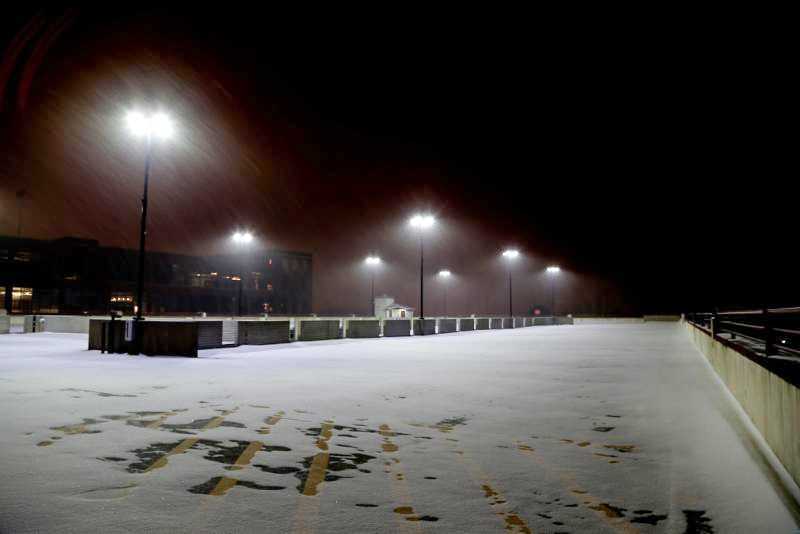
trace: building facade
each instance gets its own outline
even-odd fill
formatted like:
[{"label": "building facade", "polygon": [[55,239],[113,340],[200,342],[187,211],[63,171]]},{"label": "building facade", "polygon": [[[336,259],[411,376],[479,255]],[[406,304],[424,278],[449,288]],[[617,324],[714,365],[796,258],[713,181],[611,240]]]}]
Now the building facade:
[{"label": "building facade", "polygon": [[[312,274],[312,255],[307,253],[272,250],[253,251],[247,253],[202,257],[149,251],[146,256],[144,310],[145,315],[164,315],[205,313],[209,315],[234,315],[239,308],[238,299],[241,287],[243,314],[307,314],[311,312]],[[138,252],[134,250],[102,246],[96,241],[68,237],[52,240],[41,240],[0,236],[0,308],[14,314],[105,314],[116,309],[130,314],[134,307]]]},{"label": "building facade", "polygon": [[375,316],[379,318],[388,319],[412,319],[414,315],[414,308],[396,303],[393,297],[386,295],[382,295],[374,299]]}]

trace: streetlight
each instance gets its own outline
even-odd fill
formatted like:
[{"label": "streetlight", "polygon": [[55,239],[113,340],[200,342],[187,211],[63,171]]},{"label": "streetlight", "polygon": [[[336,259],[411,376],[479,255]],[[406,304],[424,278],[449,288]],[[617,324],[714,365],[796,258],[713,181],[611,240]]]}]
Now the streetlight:
[{"label": "streetlight", "polygon": [[377,268],[381,263],[381,259],[377,256],[369,256],[365,259],[365,263],[370,270],[371,274],[371,304],[372,316],[375,317],[375,304],[374,300],[375,290],[375,272]]},{"label": "streetlight", "polygon": [[550,276],[551,282],[551,313],[554,318],[556,316],[555,309],[555,281],[561,270],[559,266],[555,265],[546,267],[546,273]]},{"label": "streetlight", "polygon": [[509,305],[509,316],[513,318],[513,309],[512,286],[512,262],[518,258],[520,254],[518,250],[514,249],[507,249],[501,255],[508,260],[508,283],[509,299],[508,297]]},{"label": "streetlight", "polygon": [[[243,254],[241,261],[239,285],[237,304],[237,314],[240,318],[242,314],[243,289],[245,274],[245,258]],[[248,231],[241,232],[237,231],[232,234],[231,238],[234,243],[241,248],[243,248],[253,241],[253,235]]]},{"label": "streetlight", "polygon": [[[147,115],[137,111],[130,111],[126,117],[126,124],[131,134],[139,138],[145,138],[147,143],[143,195],[141,201],[140,237],[137,280],[137,291],[135,307],[137,322],[143,320],[143,301],[145,270],[146,238],[147,228],[148,186],[153,147],[153,138],[168,139],[174,134],[174,127],[170,118],[162,112]],[[137,327],[134,332],[137,342],[137,349],[141,348],[141,341],[140,328]]]},{"label": "streetlight", "polygon": [[442,279],[444,292],[443,294],[444,296],[443,303],[444,301],[444,317],[447,317],[447,286],[448,280],[451,276],[451,272],[447,269],[439,270],[438,276]]},{"label": "streetlight", "polygon": [[[424,246],[423,239],[424,231],[431,228],[435,223],[435,218],[429,214],[415,214],[409,221],[409,225],[418,231],[419,235],[420,263],[420,319],[424,321]],[[424,327],[421,327],[420,331],[424,336]]]}]

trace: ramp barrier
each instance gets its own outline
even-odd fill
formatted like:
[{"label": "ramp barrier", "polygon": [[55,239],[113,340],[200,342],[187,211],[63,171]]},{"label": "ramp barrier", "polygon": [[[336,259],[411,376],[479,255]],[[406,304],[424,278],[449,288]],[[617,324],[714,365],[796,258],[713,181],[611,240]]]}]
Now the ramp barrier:
[{"label": "ramp barrier", "polygon": [[340,338],[340,321],[338,320],[299,320],[300,330],[298,338],[301,341],[310,341],[332,339],[336,339]]},{"label": "ramp barrier", "polygon": [[[141,353],[148,355],[183,356],[196,357],[198,348],[198,334],[200,323],[194,322],[160,321],[142,321],[132,327],[141,329],[142,344]],[[111,353],[130,353],[135,351],[135,338],[126,335],[126,330],[133,321],[92,319],[89,326],[89,349],[105,351]],[[210,332],[215,329],[221,331],[221,322],[216,325],[212,323],[207,325]]]},{"label": "ramp barrier", "polygon": [[406,319],[389,319],[383,321],[383,333],[384,337],[410,336],[411,326],[411,321]]},{"label": "ramp barrier", "polygon": [[261,345],[287,343],[291,342],[290,335],[290,321],[238,321],[238,341],[239,345]]},{"label": "ramp barrier", "polygon": [[376,338],[380,336],[380,320],[348,320],[346,327],[346,338]]},{"label": "ramp barrier", "polygon": [[414,335],[436,335],[436,319],[414,319],[413,321]]},{"label": "ramp barrier", "polygon": [[439,324],[438,333],[442,334],[443,333],[452,333],[457,331],[457,319],[439,319]]},{"label": "ramp barrier", "polygon": [[475,330],[475,319],[471,318],[467,319],[459,319],[459,331],[470,331]]},{"label": "ramp barrier", "polygon": [[[197,349],[219,348],[223,346],[223,321],[203,321],[197,323]],[[169,324],[192,324],[188,322],[183,323],[166,323]],[[149,324],[156,324],[155,321]]]}]

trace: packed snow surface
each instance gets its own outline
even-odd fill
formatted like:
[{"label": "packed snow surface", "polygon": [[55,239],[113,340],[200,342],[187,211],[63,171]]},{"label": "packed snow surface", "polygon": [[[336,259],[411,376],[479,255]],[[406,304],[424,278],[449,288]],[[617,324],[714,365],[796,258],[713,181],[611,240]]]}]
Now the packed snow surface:
[{"label": "packed snow surface", "polygon": [[201,351],[199,359],[104,355],[88,350],[85,334],[21,334],[0,336],[0,471],[0,532],[528,532],[795,532],[797,507],[755,445],[730,401],[681,326],[673,323],[542,327],[403,338],[328,341]]}]

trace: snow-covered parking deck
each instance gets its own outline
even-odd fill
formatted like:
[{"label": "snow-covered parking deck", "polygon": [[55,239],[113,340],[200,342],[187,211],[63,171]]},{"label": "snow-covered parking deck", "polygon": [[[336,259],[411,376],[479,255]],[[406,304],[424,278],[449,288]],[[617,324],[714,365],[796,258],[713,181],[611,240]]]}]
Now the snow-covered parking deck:
[{"label": "snow-covered parking deck", "polygon": [[86,335],[38,334],[0,336],[0,470],[0,532],[504,532],[794,532],[798,509],[763,459],[722,388],[682,328],[674,323],[532,328],[406,338],[331,341],[202,351],[199,359],[134,357],[86,352]]}]

